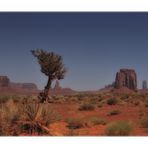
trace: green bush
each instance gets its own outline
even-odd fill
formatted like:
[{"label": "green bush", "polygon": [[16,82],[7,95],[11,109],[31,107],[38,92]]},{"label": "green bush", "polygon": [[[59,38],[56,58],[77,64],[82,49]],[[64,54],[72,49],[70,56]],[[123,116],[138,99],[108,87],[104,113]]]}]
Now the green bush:
[{"label": "green bush", "polygon": [[79,110],[82,111],[91,111],[95,109],[94,105],[90,104],[82,104],[81,106],[80,104]]},{"label": "green bush", "polygon": [[107,104],[110,105],[116,105],[117,103],[117,99],[115,98],[111,98],[107,100]]},{"label": "green bush", "polygon": [[132,131],[132,127],[131,123],[127,122],[122,122],[124,121],[120,122],[116,122],[109,125],[106,130],[106,135],[109,136],[129,136],[130,135]]},{"label": "green bush", "polygon": [[67,123],[68,123],[67,127],[70,129],[78,129],[82,127],[83,127],[83,123],[81,119],[69,118],[68,120],[67,118]]},{"label": "green bush", "polygon": [[143,117],[141,120],[141,126],[144,128],[148,128],[148,117]]}]

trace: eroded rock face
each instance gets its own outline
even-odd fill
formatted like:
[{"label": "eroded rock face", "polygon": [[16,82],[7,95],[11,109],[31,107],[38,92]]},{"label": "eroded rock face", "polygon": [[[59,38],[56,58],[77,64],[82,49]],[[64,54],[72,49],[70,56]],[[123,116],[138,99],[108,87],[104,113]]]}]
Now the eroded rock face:
[{"label": "eroded rock face", "polygon": [[36,85],[37,84],[31,83],[10,83],[10,86],[15,89],[19,89],[32,90],[37,90],[38,89]]},{"label": "eroded rock face", "polygon": [[9,88],[16,89],[20,89],[25,90],[23,89],[28,90],[37,90],[38,89],[36,85],[37,84],[31,83],[15,83],[10,81],[10,79],[6,76],[0,76],[0,87],[3,88],[7,88],[11,89]]},{"label": "eroded rock face", "polygon": [[115,88],[121,88],[126,87],[130,89],[135,90],[137,89],[137,78],[135,70],[131,69],[121,69],[119,70],[121,71],[117,72],[115,82]]},{"label": "eroded rock face", "polygon": [[0,76],[0,86],[4,87],[8,87],[10,85],[10,81],[8,77],[6,76]]}]

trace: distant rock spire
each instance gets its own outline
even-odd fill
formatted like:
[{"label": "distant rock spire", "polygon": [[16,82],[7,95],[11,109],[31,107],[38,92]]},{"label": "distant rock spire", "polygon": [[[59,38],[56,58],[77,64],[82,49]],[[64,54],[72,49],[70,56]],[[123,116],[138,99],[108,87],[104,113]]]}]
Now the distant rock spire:
[{"label": "distant rock spire", "polygon": [[143,89],[147,89],[147,82],[148,81],[144,80],[142,86]]},{"label": "distant rock spire", "polygon": [[61,88],[60,84],[58,80],[57,79],[54,87],[55,90],[60,89],[61,89]]}]

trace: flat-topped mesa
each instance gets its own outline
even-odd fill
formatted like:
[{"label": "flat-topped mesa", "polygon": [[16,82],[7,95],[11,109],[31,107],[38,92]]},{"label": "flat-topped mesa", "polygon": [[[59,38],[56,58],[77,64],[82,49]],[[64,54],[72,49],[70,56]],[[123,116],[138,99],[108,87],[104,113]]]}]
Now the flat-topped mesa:
[{"label": "flat-topped mesa", "polygon": [[6,76],[0,76],[0,86],[4,87],[8,87],[10,84],[10,79]]},{"label": "flat-topped mesa", "polygon": [[23,89],[36,90],[38,89],[36,85],[33,83],[22,83],[22,87]]},{"label": "flat-topped mesa", "polygon": [[135,90],[137,89],[137,76],[135,70],[131,69],[121,69],[119,70],[121,71],[117,72],[115,82],[115,88],[120,88],[127,87],[128,89]]}]

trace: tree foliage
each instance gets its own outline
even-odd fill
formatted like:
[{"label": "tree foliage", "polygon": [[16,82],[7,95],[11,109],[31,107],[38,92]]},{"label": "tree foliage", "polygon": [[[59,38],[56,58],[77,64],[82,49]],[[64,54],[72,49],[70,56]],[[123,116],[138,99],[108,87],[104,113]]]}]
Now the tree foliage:
[{"label": "tree foliage", "polygon": [[37,57],[39,65],[40,63],[41,68],[41,72],[42,72],[47,76],[49,76],[52,80],[57,79],[59,80],[64,78],[64,76],[66,72],[66,70],[63,63],[63,59],[62,56],[59,55],[53,52],[48,52],[41,49],[35,49],[37,50],[32,50],[32,54],[36,57]]},{"label": "tree foliage", "polygon": [[46,100],[44,99],[47,98],[49,89],[50,89],[52,81],[58,79],[58,80],[63,79],[64,79],[65,73],[66,73],[66,69],[63,63],[63,59],[62,56],[59,55],[53,52],[48,52],[42,49],[36,49],[31,51],[34,56],[36,57],[41,68],[41,72],[45,74],[47,77],[48,75],[48,81],[46,86],[45,87],[44,91],[41,95],[42,100]]}]

